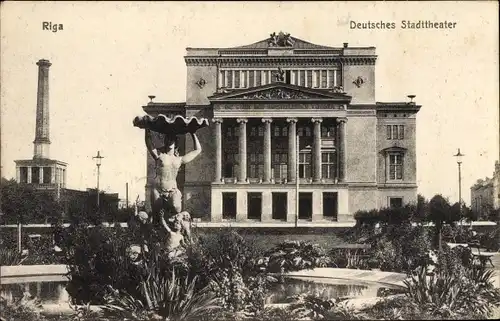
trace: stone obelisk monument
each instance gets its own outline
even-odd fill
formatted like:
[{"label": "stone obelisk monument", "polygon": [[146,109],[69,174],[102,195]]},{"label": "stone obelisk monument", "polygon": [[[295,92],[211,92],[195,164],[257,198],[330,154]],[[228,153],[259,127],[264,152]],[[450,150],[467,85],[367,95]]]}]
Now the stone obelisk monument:
[{"label": "stone obelisk monument", "polygon": [[33,159],[50,159],[50,130],[49,121],[50,117],[49,110],[49,68],[52,64],[48,60],[42,59],[37,62],[38,68],[38,88],[37,97],[36,120],[36,124],[34,146],[34,152]]}]

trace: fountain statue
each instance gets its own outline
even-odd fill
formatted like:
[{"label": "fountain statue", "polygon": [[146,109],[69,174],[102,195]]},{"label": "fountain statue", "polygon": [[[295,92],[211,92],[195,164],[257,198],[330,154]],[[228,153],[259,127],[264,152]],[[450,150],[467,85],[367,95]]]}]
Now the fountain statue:
[{"label": "fountain statue", "polygon": [[[166,237],[165,249],[172,255],[177,255],[179,246],[184,242],[191,242],[191,214],[182,210],[182,192],[178,189],[176,180],[180,167],[192,161],[201,153],[202,149],[196,133],[198,129],[208,126],[208,120],[204,118],[189,117],[185,118],[179,115],[170,118],[162,114],[155,117],[149,116],[135,117],[133,125],[145,130],[145,143],[148,151],[155,161],[155,174],[151,194],[151,212],[150,219],[145,218],[149,216],[143,211],[141,220],[141,224],[152,224],[153,228],[161,230]],[[194,149],[183,156],[179,155],[177,141],[178,135],[182,135],[190,133],[194,144]],[[163,146],[154,146],[152,140],[152,131],[163,134]]]}]

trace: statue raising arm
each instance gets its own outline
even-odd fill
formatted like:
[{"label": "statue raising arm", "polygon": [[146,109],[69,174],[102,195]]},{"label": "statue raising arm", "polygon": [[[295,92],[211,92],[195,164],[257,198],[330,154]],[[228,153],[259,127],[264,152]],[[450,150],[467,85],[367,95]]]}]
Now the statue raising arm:
[{"label": "statue raising arm", "polygon": [[148,150],[154,160],[158,160],[159,158],[158,150],[153,146],[152,139],[152,135],[150,130],[149,129],[145,129],[145,143]]},{"label": "statue raising arm", "polygon": [[182,158],[182,163],[185,164],[189,163],[190,162],[196,158],[201,152],[202,150],[201,145],[195,133],[191,133],[192,138],[194,143],[194,150],[190,152],[185,154]]}]

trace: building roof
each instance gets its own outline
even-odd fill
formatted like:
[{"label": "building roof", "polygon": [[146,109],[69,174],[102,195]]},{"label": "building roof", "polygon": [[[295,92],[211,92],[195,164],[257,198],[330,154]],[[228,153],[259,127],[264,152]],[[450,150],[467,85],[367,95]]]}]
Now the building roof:
[{"label": "building roof", "polygon": [[[293,43],[293,45],[287,46],[294,49],[339,49],[339,48],[320,45],[314,44],[301,39],[295,37],[289,36]],[[269,38],[247,45],[239,46],[235,47],[225,48],[223,49],[266,49],[270,47],[270,38]]]}]

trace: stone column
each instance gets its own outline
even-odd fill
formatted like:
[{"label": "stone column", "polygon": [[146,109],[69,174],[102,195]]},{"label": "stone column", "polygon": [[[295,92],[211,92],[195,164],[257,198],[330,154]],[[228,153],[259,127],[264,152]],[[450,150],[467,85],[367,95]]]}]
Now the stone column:
[{"label": "stone column", "polygon": [[265,127],[264,130],[264,145],[264,181],[266,183],[270,183],[272,179],[271,170],[272,166],[271,161],[271,125],[272,119],[270,118],[263,118],[262,121],[263,122]]},{"label": "stone column", "polygon": [[312,157],[314,162],[313,167],[313,182],[320,182],[322,177],[321,168],[321,128],[322,118],[312,118],[311,120],[314,124],[314,134],[313,153]]},{"label": "stone column", "polygon": [[30,184],[32,183],[32,168],[31,166],[27,166],[27,183]]},{"label": "stone column", "polygon": [[52,167],[51,168],[51,184],[55,184],[57,183],[55,177],[55,172],[57,169],[58,168],[54,166]]},{"label": "stone column", "polygon": [[63,169],[63,187],[66,188],[66,181],[67,183],[66,176],[66,169]]},{"label": "stone column", "polygon": [[39,183],[42,184],[44,183],[43,177],[44,175],[44,168],[45,167],[41,166],[39,168]]},{"label": "stone column", "polygon": [[16,166],[16,181],[19,183],[21,180],[21,170],[19,166]]},{"label": "stone column", "polygon": [[215,127],[215,144],[216,148],[215,153],[216,155],[215,173],[215,177],[214,182],[219,183],[222,181],[222,128],[221,130],[222,119],[218,118],[214,118],[213,120]]},{"label": "stone column", "polygon": [[346,118],[337,118],[338,128],[338,147],[339,145],[338,152],[339,156],[338,159],[339,167],[338,165],[339,171],[339,179],[340,183],[345,181],[346,167],[346,161],[345,157],[346,157],[345,153],[346,145],[345,129],[347,120]]},{"label": "stone column", "polygon": [[246,125],[248,121],[246,118],[240,118],[236,120],[239,124],[239,167],[240,165],[239,172],[238,183],[247,183],[247,152],[246,129]]},{"label": "stone column", "polygon": [[297,149],[296,145],[297,133],[296,126],[297,122],[297,118],[287,118],[287,122],[289,123],[288,133],[289,137],[288,144],[288,182],[295,182],[297,178],[296,179],[297,161]]}]

